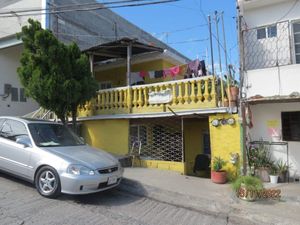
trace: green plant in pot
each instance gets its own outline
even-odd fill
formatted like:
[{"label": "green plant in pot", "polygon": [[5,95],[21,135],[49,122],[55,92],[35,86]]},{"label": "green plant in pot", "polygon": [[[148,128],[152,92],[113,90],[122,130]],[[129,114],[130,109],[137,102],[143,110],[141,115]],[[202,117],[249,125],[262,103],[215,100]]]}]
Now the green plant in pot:
[{"label": "green plant in pot", "polygon": [[261,191],[263,189],[263,185],[261,180],[259,178],[252,176],[240,176],[232,183],[232,187],[235,192],[240,199],[248,201],[255,201],[257,198],[257,193]]},{"label": "green plant in pot", "polygon": [[287,181],[287,177],[288,171],[290,167],[286,162],[285,164],[282,160],[278,160],[276,165],[278,170],[279,182],[285,182]]},{"label": "green plant in pot", "polygon": [[247,150],[249,166],[255,170],[255,175],[259,177],[263,182],[269,182],[270,180],[269,176],[271,168],[274,163],[271,159],[270,155],[269,150],[263,143],[259,143],[261,144],[254,146],[250,146],[248,150]]},{"label": "green plant in pot", "polygon": [[224,160],[220,157],[214,157],[212,162],[212,166],[211,177],[212,182],[220,184],[223,184],[227,182],[227,172],[222,168],[226,165],[226,161]]},{"label": "green plant in pot", "polygon": [[278,183],[278,169],[275,163],[271,166],[270,175],[269,174],[270,178],[270,183],[274,184]]}]

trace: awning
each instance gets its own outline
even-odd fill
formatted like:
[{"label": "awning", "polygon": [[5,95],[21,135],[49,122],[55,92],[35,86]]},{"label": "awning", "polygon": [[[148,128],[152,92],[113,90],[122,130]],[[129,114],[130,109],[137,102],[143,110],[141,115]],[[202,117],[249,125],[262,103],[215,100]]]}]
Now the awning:
[{"label": "awning", "polygon": [[124,38],[111,42],[105,43],[91,48],[83,51],[89,54],[91,71],[94,75],[94,65],[95,63],[112,59],[123,58],[127,58],[127,73],[126,77],[127,82],[127,86],[130,86],[131,82],[131,60],[132,56],[141,54],[145,53],[156,52],[163,52],[163,49],[161,48],[145,44],[137,41],[137,39]]},{"label": "awning", "polygon": [[115,41],[102,44],[93,47],[85,50],[83,52],[90,54],[94,56],[94,63],[104,61],[111,59],[120,58],[127,58],[128,54],[128,46],[131,46],[132,51],[131,52],[131,56],[145,53],[156,52],[163,52],[163,49],[161,48],[150,45],[145,44],[137,41],[137,39],[123,38]]},{"label": "awning", "polygon": [[255,96],[246,100],[246,102],[253,105],[256,104],[274,103],[285,103],[296,102],[300,102],[300,97],[299,95],[295,95],[279,96],[275,95],[277,96],[262,97],[264,96]]}]

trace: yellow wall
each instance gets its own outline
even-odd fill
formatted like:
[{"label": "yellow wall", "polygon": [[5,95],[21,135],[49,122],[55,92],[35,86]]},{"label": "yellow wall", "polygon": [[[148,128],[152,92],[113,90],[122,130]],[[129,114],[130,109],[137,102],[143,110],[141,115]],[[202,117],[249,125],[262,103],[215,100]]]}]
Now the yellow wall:
[{"label": "yellow wall", "polygon": [[95,120],[91,121],[84,121],[82,125],[82,134],[87,143],[93,147],[100,148],[111,153],[119,155],[124,155],[128,153],[128,147],[129,125],[129,120]]},{"label": "yellow wall", "polygon": [[[95,77],[99,82],[108,81],[112,82],[112,87],[119,87],[126,86],[126,73],[127,69],[125,64],[124,66],[111,69],[102,71],[98,71],[95,73]],[[147,62],[132,65],[131,69],[133,71],[131,72],[150,71],[160,70],[174,66],[174,64],[164,60],[155,60]],[[145,83],[147,84],[159,82],[168,81],[172,79],[169,75],[167,78],[150,79],[149,77],[145,77]],[[184,78],[179,76],[177,78]]]},{"label": "yellow wall", "polygon": [[194,164],[196,156],[204,152],[203,145],[203,134],[208,131],[209,127],[208,126],[208,119],[185,119],[184,122],[184,131],[185,163],[185,173],[188,175],[196,175],[193,171]]},{"label": "yellow wall", "polygon": [[[209,116],[209,122],[211,147],[212,159],[219,156],[223,159],[227,161],[225,169],[228,173],[229,179],[233,178],[236,174],[237,170],[230,162],[230,153],[238,153],[241,161],[241,155],[240,134],[241,130],[240,129],[240,125],[238,121],[238,114],[219,114],[217,115],[213,115]],[[212,126],[211,121],[214,119],[220,119],[224,118],[235,118],[235,125],[220,125],[217,127]]]},{"label": "yellow wall", "polygon": [[184,174],[184,163],[180,162],[163,161],[155,160],[135,160],[134,162],[134,166],[142,167],[147,168],[155,168],[163,170],[170,170],[179,172],[182,174]]}]

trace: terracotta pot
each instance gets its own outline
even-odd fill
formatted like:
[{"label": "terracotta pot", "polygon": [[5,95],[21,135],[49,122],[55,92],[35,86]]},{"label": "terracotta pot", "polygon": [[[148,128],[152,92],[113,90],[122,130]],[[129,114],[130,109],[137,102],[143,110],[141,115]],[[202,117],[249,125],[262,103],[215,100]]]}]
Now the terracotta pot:
[{"label": "terracotta pot", "polygon": [[226,171],[211,171],[211,178],[212,182],[219,184],[223,184],[227,182],[227,175]]},{"label": "terracotta pot", "polygon": [[230,89],[231,99],[232,101],[236,101],[238,97],[239,92],[239,88],[235,86],[231,86]]}]

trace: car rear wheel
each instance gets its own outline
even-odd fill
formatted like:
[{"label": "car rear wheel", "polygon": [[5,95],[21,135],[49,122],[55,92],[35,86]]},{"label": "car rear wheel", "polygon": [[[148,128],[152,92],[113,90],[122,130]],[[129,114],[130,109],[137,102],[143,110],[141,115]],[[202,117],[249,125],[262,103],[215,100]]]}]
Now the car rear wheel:
[{"label": "car rear wheel", "polygon": [[37,172],[35,180],[35,184],[36,188],[41,195],[45,197],[52,198],[56,198],[61,192],[61,186],[59,176],[54,168],[53,168],[49,166],[44,166],[46,167],[43,167]]}]

